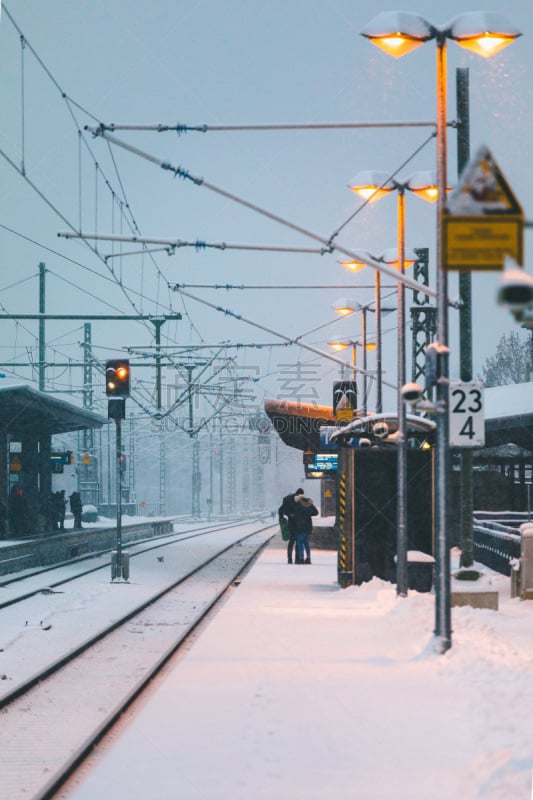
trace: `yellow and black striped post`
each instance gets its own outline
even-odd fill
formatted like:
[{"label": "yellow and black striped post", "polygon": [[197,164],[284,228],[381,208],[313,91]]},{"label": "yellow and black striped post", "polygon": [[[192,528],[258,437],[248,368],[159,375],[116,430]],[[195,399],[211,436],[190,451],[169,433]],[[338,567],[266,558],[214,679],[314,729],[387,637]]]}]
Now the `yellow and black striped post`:
[{"label": "yellow and black striped post", "polygon": [[350,451],[343,450],[341,457],[345,464],[345,469],[339,472],[338,487],[338,514],[339,536],[338,559],[338,582],[342,589],[355,583],[354,544],[353,526],[352,522],[353,516],[353,511],[351,502],[352,492],[350,479],[354,472],[350,467],[352,463]]}]

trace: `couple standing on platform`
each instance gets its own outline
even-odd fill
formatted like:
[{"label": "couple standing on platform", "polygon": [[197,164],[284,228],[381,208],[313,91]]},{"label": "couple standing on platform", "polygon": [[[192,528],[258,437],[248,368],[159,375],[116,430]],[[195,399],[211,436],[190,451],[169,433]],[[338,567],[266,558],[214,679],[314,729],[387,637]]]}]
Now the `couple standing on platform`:
[{"label": "couple standing on platform", "polygon": [[303,489],[299,488],[294,494],[290,494],[284,497],[281,505],[278,510],[280,526],[286,526],[288,530],[287,558],[289,564],[293,564],[293,551],[296,546],[296,555],[294,563],[299,564],[311,564],[311,556],[309,538],[312,531],[312,517],[319,514],[311,499],[304,496]]}]

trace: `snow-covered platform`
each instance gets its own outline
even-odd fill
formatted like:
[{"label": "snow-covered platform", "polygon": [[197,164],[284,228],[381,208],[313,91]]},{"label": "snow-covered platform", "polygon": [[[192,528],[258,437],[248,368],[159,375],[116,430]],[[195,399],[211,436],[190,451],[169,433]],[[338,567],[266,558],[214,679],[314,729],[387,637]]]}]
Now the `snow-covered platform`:
[{"label": "snow-covered platform", "polygon": [[[86,524],[80,529],[67,528],[40,534],[35,537],[29,536],[23,539],[5,539],[0,541],[0,576],[28,569],[58,564],[96,552],[114,547],[116,543],[116,526],[109,521],[101,523]],[[141,539],[169,534],[173,529],[172,518],[143,519],[129,518],[122,521],[122,539],[125,546]]]},{"label": "snow-covered platform", "polygon": [[397,599],[394,586],[376,579],[364,585],[341,590],[337,583],[335,552],[314,550],[311,565],[287,565],[283,542],[276,536],[228,599],[198,634],[186,653],[169,665],[148,694],[125,716],[119,730],[99,748],[78,783],[60,796],[82,800],[117,800],[167,800],[178,797],[188,800],[326,800],[343,797],[377,800],[530,797],[533,765],[533,715],[518,710],[533,708],[533,605],[509,597],[508,577],[490,576],[500,595],[500,611],[453,608],[453,648],[442,656],[433,650],[434,595],[410,592],[407,599]]}]

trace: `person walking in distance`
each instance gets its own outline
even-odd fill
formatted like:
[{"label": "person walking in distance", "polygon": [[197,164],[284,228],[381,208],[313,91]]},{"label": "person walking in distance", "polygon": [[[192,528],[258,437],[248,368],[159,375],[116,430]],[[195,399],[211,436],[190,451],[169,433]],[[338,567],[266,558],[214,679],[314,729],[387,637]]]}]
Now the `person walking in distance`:
[{"label": "person walking in distance", "polygon": [[83,509],[80,493],[75,491],[69,496],[70,505],[70,509],[73,515],[74,519],[73,525],[74,529],[82,529],[82,507]]},{"label": "person walking in distance", "polygon": [[53,526],[55,530],[59,529],[64,531],[64,525],[66,506],[65,490],[55,491],[52,497]]},{"label": "person walking in distance", "polygon": [[303,489],[299,488],[294,495],[290,494],[284,497],[281,505],[278,510],[278,514],[280,526],[284,523],[288,525],[289,536],[287,546],[287,559],[289,564],[293,564],[293,555],[296,543],[296,532],[294,515],[295,507],[295,498],[304,494]]},{"label": "person walking in distance", "polygon": [[303,494],[295,496],[295,509],[294,513],[296,530],[296,564],[311,564],[311,555],[309,539],[312,529],[312,517],[318,515],[318,511],[310,498],[306,498]]}]

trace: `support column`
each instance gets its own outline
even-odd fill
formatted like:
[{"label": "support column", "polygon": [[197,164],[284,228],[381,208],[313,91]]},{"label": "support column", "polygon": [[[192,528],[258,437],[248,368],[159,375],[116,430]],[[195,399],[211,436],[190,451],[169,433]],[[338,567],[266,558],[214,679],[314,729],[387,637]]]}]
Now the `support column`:
[{"label": "support column", "polygon": [[51,530],[51,508],[52,478],[50,458],[51,452],[51,436],[50,435],[39,438],[39,509],[44,530]]},{"label": "support column", "polygon": [[21,476],[22,480],[23,502],[24,511],[23,532],[26,536],[38,532],[39,489],[38,485],[39,465],[38,438],[34,435],[28,435],[23,438],[21,442],[22,448],[21,452],[22,468]]}]

